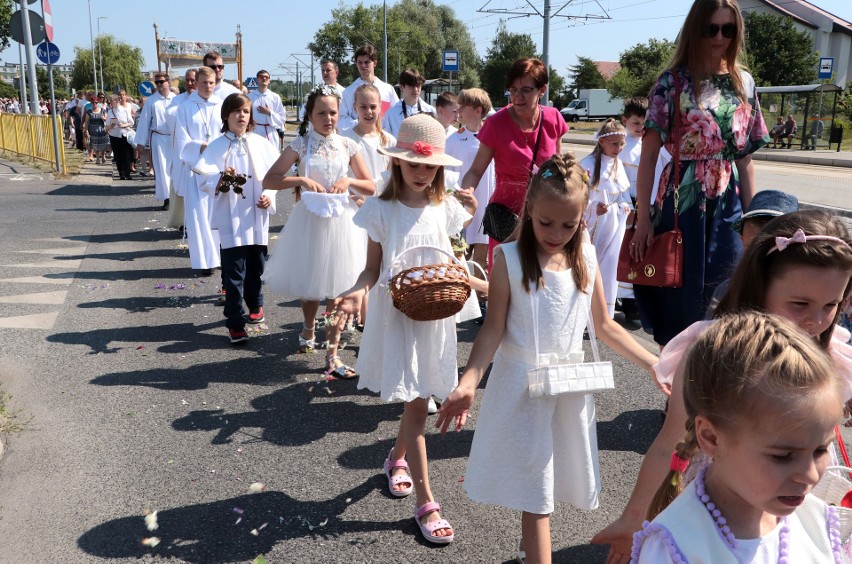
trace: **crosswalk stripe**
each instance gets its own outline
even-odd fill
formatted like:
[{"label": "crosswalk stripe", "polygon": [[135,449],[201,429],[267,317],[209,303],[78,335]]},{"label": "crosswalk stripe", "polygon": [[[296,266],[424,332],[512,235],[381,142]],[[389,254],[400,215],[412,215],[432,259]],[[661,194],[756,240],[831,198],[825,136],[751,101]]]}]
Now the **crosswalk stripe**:
[{"label": "crosswalk stripe", "polygon": [[53,291],[51,292],[45,292],[24,294],[9,296],[0,296],[0,303],[17,304],[43,304],[56,305],[64,303],[68,291]]},{"label": "crosswalk stripe", "polygon": [[86,248],[85,246],[73,247],[47,249],[25,250],[13,251],[19,253],[32,253],[39,254],[62,255],[76,255],[85,253]]},{"label": "crosswalk stripe", "polygon": [[0,328],[15,329],[50,329],[54,326],[60,312],[50,312],[48,313],[34,314],[19,316],[0,318]]},{"label": "crosswalk stripe", "polygon": [[47,284],[53,284],[70,285],[73,281],[73,275],[66,278],[49,278],[45,276],[33,276],[31,277],[25,277],[0,279],[0,282],[13,283],[24,283]]},{"label": "crosswalk stripe", "polygon": [[70,259],[68,260],[60,260],[36,263],[5,264],[0,266],[7,267],[30,268],[60,268],[79,269],[81,265],[82,259]]}]

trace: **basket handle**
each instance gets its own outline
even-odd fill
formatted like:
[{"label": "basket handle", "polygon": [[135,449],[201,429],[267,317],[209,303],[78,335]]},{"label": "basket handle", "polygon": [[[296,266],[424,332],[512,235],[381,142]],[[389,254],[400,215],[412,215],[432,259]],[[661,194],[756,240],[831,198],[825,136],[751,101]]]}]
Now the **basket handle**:
[{"label": "basket handle", "polygon": [[418,249],[427,249],[437,251],[448,256],[451,260],[460,265],[462,264],[460,260],[451,253],[439,247],[426,245],[421,245],[417,246],[411,247],[396,255],[390,263],[387,270],[389,280],[392,276],[392,270],[403,263],[402,256],[410,251]]},{"label": "basket handle", "polygon": [[488,281],[488,277],[487,273],[483,267],[478,263],[474,261],[468,259],[467,264],[468,266],[470,270],[474,270],[469,267],[472,265],[482,273],[483,277],[484,280]]},{"label": "basket handle", "polygon": [[833,466],[827,466],[825,469],[826,472],[830,470],[842,472],[852,473],[852,468],[846,466],[840,465],[837,465]]}]

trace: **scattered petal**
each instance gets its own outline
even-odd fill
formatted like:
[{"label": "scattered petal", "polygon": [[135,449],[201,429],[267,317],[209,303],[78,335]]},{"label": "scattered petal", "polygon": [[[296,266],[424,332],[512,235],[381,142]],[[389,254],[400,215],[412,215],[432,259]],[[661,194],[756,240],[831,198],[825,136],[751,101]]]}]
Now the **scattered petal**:
[{"label": "scattered petal", "polygon": [[140,345],[136,347],[136,350],[141,350],[145,348],[143,345]]},{"label": "scattered petal", "polygon": [[216,470],[215,469],[211,469],[210,472],[211,474],[215,474],[216,472]]},{"label": "scattered petal", "polygon": [[157,515],[157,511],[154,511],[144,517],[146,526],[149,531],[153,531],[158,529]]},{"label": "scattered petal", "polygon": [[464,482],[465,478],[464,476],[461,476],[458,481],[460,483]]},{"label": "scattered petal", "polygon": [[263,524],[259,526],[257,530],[260,531],[264,529],[268,524],[269,523],[265,522]]},{"label": "scattered petal", "polygon": [[346,498],[345,502],[347,503],[351,503],[352,499],[351,501],[351,498]]},{"label": "scattered petal", "polygon": [[329,519],[327,518],[324,519],[324,520],[317,525],[317,527],[323,527],[327,524]]},{"label": "scattered petal", "polygon": [[254,536],[258,536],[259,534],[258,530],[256,529],[252,529],[250,532],[250,534]]},{"label": "scattered petal", "polygon": [[267,562],[264,556],[262,555],[258,555],[252,562],[252,564],[267,564]]},{"label": "scattered petal", "polygon": [[182,405],[188,405],[188,402],[187,401],[182,399],[181,401]]},{"label": "scattered petal", "polygon": [[243,448],[241,447],[240,447],[237,449],[237,453],[241,453],[243,452]]},{"label": "scattered petal", "polygon": [[236,521],[234,525],[238,525],[242,520],[242,517],[239,517]]},{"label": "scattered petal", "polygon": [[257,482],[253,482],[249,487],[249,493],[257,493],[261,492],[265,490],[265,486],[263,483]]},{"label": "scattered petal", "polygon": [[141,542],[144,546],[151,547],[155,547],[160,543],[160,539],[157,537],[149,537],[151,538],[146,538],[141,541]]},{"label": "scattered petal", "polygon": [[235,513],[239,515],[242,515],[244,512],[244,510],[238,507],[235,507],[231,510]]},{"label": "scattered petal", "polygon": [[173,464],[174,462],[174,460],[173,459],[169,459],[167,462],[167,464]]}]

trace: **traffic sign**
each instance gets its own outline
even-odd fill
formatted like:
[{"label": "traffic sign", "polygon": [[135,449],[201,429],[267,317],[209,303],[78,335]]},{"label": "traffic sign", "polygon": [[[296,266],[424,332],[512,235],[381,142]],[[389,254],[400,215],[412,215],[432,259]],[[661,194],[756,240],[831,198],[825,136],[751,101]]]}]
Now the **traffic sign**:
[{"label": "traffic sign", "polygon": [[[32,4],[37,0],[27,0],[26,4]],[[18,4],[22,4],[24,3],[20,0],[14,0],[14,3]]]},{"label": "traffic sign", "polygon": [[255,77],[248,77],[244,82],[245,85],[247,89],[252,90],[256,90],[258,87],[258,85]]},{"label": "traffic sign", "polygon": [[52,13],[50,5],[49,0],[43,0],[42,4],[42,8],[45,30],[47,41],[52,42],[54,37],[54,33],[52,21]]},{"label": "traffic sign", "polygon": [[60,51],[57,45],[48,41],[46,41],[39,44],[36,49],[36,54],[39,60],[44,64],[53,65],[57,63],[60,57]]},{"label": "traffic sign", "polygon": [[834,58],[820,58],[819,64],[818,79],[829,79],[832,77],[833,71]]},{"label": "traffic sign", "polygon": [[[29,14],[29,18],[32,43],[36,44],[46,40],[44,21],[41,16],[30,9]],[[22,18],[22,12],[19,10],[12,14],[9,23],[9,30],[13,40],[19,43],[25,43]]]},{"label": "traffic sign", "polygon": [[443,50],[443,63],[442,70],[445,72],[459,72],[459,50]]},{"label": "traffic sign", "polygon": [[153,83],[149,81],[145,81],[140,83],[138,89],[139,92],[142,96],[147,97],[151,96],[155,92],[155,87]]}]

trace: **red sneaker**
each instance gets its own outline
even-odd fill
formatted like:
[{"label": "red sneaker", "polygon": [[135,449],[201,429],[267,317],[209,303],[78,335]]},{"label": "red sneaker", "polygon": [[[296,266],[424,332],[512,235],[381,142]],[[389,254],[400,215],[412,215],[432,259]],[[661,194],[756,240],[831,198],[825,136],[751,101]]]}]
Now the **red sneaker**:
[{"label": "red sneaker", "polygon": [[265,321],[264,311],[262,306],[255,309],[249,309],[248,322],[252,324],[257,324],[261,323]]},{"label": "red sneaker", "polygon": [[236,344],[248,341],[249,337],[247,333],[244,328],[232,328],[228,330],[231,344]]}]

